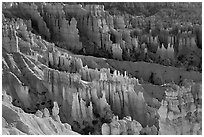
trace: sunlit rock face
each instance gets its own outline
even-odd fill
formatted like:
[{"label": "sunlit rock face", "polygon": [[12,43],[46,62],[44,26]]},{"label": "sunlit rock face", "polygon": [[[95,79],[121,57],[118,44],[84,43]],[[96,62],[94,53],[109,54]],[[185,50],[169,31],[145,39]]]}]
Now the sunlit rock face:
[{"label": "sunlit rock face", "polygon": [[[192,134],[202,134],[202,67],[201,63],[202,59],[202,48],[200,25],[189,23],[163,23],[159,13],[154,16],[138,16],[128,13],[129,9],[134,6],[134,3],[125,3],[127,12],[119,14],[114,10],[109,10],[110,6],[115,6],[112,2],[108,7],[106,2],[100,5],[82,3],[78,4],[74,3],[25,3],[21,2],[15,3],[2,3],[2,78],[2,130],[3,134],[60,134],[67,135],[71,134],[116,135],[166,135],[177,134],[181,135]],[[180,7],[194,9],[189,5],[182,5],[181,3]],[[141,2],[141,7],[145,7]],[[121,10],[122,5],[118,10]]]},{"label": "sunlit rock face", "polygon": [[142,127],[140,123],[134,120],[130,120],[132,119],[129,117],[125,117],[121,120],[117,120],[119,119],[116,117],[114,117],[112,122],[110,124],[106,124],[106,123],[102,125],[102,135],[139,135],[141,130],[142,130]]},{"label": "sunlit rock face", "polygon": [[[162,101],[162,104],[158,111],[160,118],[159,120],[160,126],[159,134],[179,134],[181,135],[186,134],[193,135],[198,134],[202,134],[202,118],[201,103],[197,97],[198,93],[199,95],[201,91],[201,83],[197,84],[193,82],[189,82],[185,81],[183,86],[180,87],[176,85],[170,85],[170,86],[166,92],[165,91],[166,95],[165,100]],[[165,128],[168,127],[168,130]]]},{"label": "sunlit rock face", "polygon": [[3,36],[2,37],[2,41],[3,45],[2,43],[2,48],[6,50],[8,52],[17,52],[19,51],[18,42],[18,37],[16,35],[16,31],[13,25],[11,24],[7,24],[3,26],[2,31]]},{"label": "sunlit rock face", "polygon": [[66,123],[65,124],[61,123],[60,119],[58,115],[59,111],[57,108],[58,107],[57,103],[53,103],[55,104],[52,110],[52,115],[50,115],[48,110],[46,108],[42,111],[38,110],[35,114],[29,114],[25,113],[21,108],[16,107],[11,104],[12,100],[11,96],[9,96],[4,92],[2,96],[2,123],[2,134],[7,135],[54,135],[52,134],[59,135],[75,135],[79,134],[71,130],[71,126]]}]

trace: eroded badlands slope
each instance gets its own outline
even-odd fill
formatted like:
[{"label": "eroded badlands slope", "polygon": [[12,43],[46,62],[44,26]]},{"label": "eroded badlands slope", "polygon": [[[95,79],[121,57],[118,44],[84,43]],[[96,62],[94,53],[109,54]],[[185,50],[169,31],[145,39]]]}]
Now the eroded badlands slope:
[{"label": "eroded badlands slope", "polygon": [[[191,134],[202,134],[202,78],[201,74],[202,70],[201,60],[202,55],[197,36],[199,25],[193,25],[177,28],[179,31],[174,33],[174,25],[171,29],[167,28],[163,28],[158,32],[143,33],[142,28],[149,25],[143,24],[141,19],[133,16],[128,25],[125,21],[123,16],[112,16],[106,11],[102,5],[89,5],[53,3],[3,3],[2,28],[3,33],[2,44],[2,84],[3,100],[2,105],[3,134],[106,134]],[[151,18],[144,18],[143,20],[149,20]],[[133,23],[136,26],[128,26]],[[154,20],[150,23],[154,24]]]}]

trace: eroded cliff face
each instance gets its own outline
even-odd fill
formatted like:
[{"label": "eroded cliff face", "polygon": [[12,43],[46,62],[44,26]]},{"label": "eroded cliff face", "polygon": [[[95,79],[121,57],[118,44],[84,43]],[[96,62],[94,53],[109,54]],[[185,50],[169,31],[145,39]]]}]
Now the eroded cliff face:
[{"label": "eroded cliff face", "polygon": [[21,108],[16,107],[11,104],[12,100],[11,96],[8,96],[3,90],[2,99],[2,134],[7,135],[54,135],[52,134],[59,135],[77,135],[78,133],[72,131],[70,125],[66,123],[65,124],[61,123],[58,113],[59,113],[59,109],[57,104],[55,101],[54,104],[55,104],[52,110],[52,114],[50,115],[49,111],[45,107],[43,111],[38,110],[35,114],[28,114],[24,112]]},{"label": "eroded cliff face", "polygon": [[[201,45],[200,40],[200,25],[194,24],[188,22],[184,24],[169,24],[168,27],[164,25],[153,16],[148,17],[144,17],[128,15],[120,16],[122,15],[111,15],[105,10],[103,5],[87,5],[83,6],[79,4],[65,4],[57,3],[53,4],[49,3],[34,3],[30,4],[26,3],[14,3],[8,8],[4,8],[3,12],[8,16],[14,16],[28,20],[28,28],[34,32],[39,34],[47,40],[54,42],[58,46],[72,51],[76,53],[82,53],[86,55],[92,55],[101,57],[117,59],[117,60],[138,61],[145,60],[143,61],[158,63],[167,66],[185,67],[189,70],[200,70],[201,58],[200,54],[201,50],[197,45]],[[195,58],[190,57],[189,54],[193,55]]]},{"label": "eroded cliff face", "polygon": [[[141,42],[142,36],[138,36],[132,37],[130,17],[126,16],[111,16],[105,11],[103,6],[95,5],[74,5],[55,3],[8,3],[3,5],[3,19],[2,74],[3,108],[5,110],[3,113],[3,134],[75,134],[73,131],[83,134],[103,134],[108,135],[117,134],[130,135],[141,134],[200,134],[202,129],[200,121],[201,117],[201,73],[197,71],[187,71],[181,68],[163,66],[155,63],[122,61],[134,51],[140,52],[147,58],[149,55],[149,50],[154,50],[155,54],[163,60],[167,58],[173,62],[177,53],[175,50],[173,37],[168,37],[167,48],[165,44],[159,47],[158,36],[153,37],[149,35],[143,38],[149,40],[145,43]],[[73,54],[78,53],[88,54],[87,52],[99,53],[104,53],[104,56],[111,55],[115,60],[111,59],[99,58]],[[195,40],[188,40],[190,50],[196,51]],[[171,82],[175,82],[174,88],[160,85]],[[150,43],[155,47],[149,47]],[[184,86],[177,86],[182,83]],[[12,123],[17,124],[11,127]],[[11,111],[13,115],[8,115]],[[179,123],[181,118],[183,123]],[[185,79],[191,79],[191,82]],[[132,34],[137,34],[139,31]],[[90,44],[91,41],[94,45]],[[7,93],[11,98],[6,95]]]},{"label": "eroded cliff face", "polygon": [[[158,111],[158,112],[160,116],[159,122],[161,126],[159,132],[159,134],[181,134],[179,135],[188,134],[202,134],[202,112],[201,108],[202,96],[200,96],[202,87],[201,88],[201,83],[197,83],[197,84],[191,81],[185,81],[183,86],[180,87],[176,85],[170,85],[170,89],[166,91],[166,96],[164,100],[162,100],[162,104]],[[167,129],[168,126],[168,131]]]}]

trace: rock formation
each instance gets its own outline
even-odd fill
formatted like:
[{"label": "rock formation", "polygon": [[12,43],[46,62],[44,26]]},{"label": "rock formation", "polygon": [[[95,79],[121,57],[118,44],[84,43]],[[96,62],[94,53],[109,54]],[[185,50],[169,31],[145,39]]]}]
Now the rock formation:
[{"label": "rock formation", "polygon": [[102,135],[139,135],[142,128],[141,124],[138,122],[134,120],[131,120],[131,117],[125,117],[121,120],[120,120],[116,117],[115,116],[110,124],[108,124],[104,123],[102,126]]},{"label": "rock formation", "polygon": [[[196,134],[202,134],[201,109],[200,103],[199,103],[195,100],[197,100],[193,94],[199,94],[199,93],[201,89],[197,89],[197,91],[195,91],[195,87],[199,86],[194,84],[196,83],[186,82],[185,81],[184,86],[180,87],[176,85],[171,85],[166,92],[166,96],[165,100],[162,101],[162,104],[158,111],[160,117],[159,121],[161,126],[159,132],[159,134],[181,134],[179,135],[186,134],[191,134],[189,135]],[[167,128],[168,126],[168,130],[164,130]]]},{"label": "rock formation", "polygon": [[7,24],[3,26],[2,31],[2,35],[3,33],[2,38],[2,43],[3,43],[2,45],[3,49],[4,49],[8,52],[17,52],[19,51],[18,42],[18,38],[16,34],[16,31],[13,25],[9,24]]},{"label": "rock formation", "polygon": [[[138,16],[128,13],[118,14],[114,9],[114,15],[105,3],[100,5],[83,3],[78,4],[74,3],[33,3],[13,2],[11,3],[3,3],[2,16],[2,98],[2,128],[3,134],[78,134],[127,135],[187,134],[202,134],[201,115],[202,109],[202,76],[202,55],[199,25],[185,23],[182,21],[176,24],[167,21],[160,12],[154,16]],[[129,3],[129,9],[133,5]]]},{"label": "rock formation", "polygon": [[64,124],[59,120],[60,121],[55,121],[48,115],[44,113],[46,113],[45,111],[43,112],[39,110],[35,113],[37,114],[28,114],[26,113],[21,109],[12,105],[11,103],[12,101],[11,97],[9,96],[5,93],[3,93],[2,100],[2,134],[7,135],[35,135],[43,135],[48,134],[46,135],[51,135],[55,134],[55,135],[59,134],[64,135],[77,135],[77,133],[72,131],[71,128],[71,126],[66,123]]},{"label": "rock formation", "polygon": [[169,59],[174,60],[174,49],[172,45],[171,46],[169,42],[167,49],[165,48],[163,44],[162,45],[161,49],[158,45],[157,53],[156,51],[157,55],[159,55],[161,59]]}]

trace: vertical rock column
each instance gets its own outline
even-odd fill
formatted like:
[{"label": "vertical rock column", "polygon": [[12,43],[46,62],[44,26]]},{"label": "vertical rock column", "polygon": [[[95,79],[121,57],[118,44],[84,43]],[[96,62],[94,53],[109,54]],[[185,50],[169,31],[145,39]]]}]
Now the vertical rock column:
[{"label": "vertical rock column", "polygon": [[18,5],[18,9],[20,13],[21,11],[21,14],[25,16],[25,14],[28,14],[30,17],[33,23],[35,22],[37,26],[34,27],[38,27],[33,29],[37,29],[36,31],[42,36],[46,39],[50,40],[48,39],[50,39],[50,34],[49,29],[48,29],[46,24],[43,19],[43,18],[38,11],[38,9],[37,5],[33,4],[33,3],[30,5],[23,3],[19,3]]},{"label": "vertical rock column", "polygon": [[112,47],[113,58],[115,59],[122,60],[122,50],[120,46],[120,44],[113,44]]},{"label": "vertical rock column", "polygon": [[70,26],[68,28],[68,32],[69,32],[67,37],[66,40],[66,41],[73,51],[78,51],[82,49],[82,44],[79,39],[78,31],[77,26],[77,22],[75,18],[72,18],[70,22]]},{"label": "vertical rock column", "polygon": [[2,40],[2,47],[8,52],[19,52],[18,41],[18,36],[17,38],[16,33],[17,33],[13,25],[11,24],[7,24],[9,25],[4,25],[3,29],[2,30],[2,34],[3,32],[2,37],[3,35]]}]

